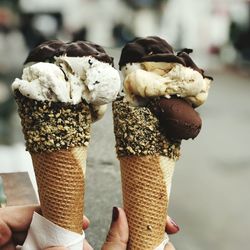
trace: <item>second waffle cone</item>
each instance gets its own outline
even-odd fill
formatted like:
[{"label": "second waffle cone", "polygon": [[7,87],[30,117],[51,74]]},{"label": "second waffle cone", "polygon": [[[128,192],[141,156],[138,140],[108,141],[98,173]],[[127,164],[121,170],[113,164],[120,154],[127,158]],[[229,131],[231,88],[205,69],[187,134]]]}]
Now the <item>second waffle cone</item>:
[{"label": "second waffle cone", "polygon": [[172,176],[173,174],[175,161],[163,156],[149,155],[151,156],[135,156],[119,157],[121,169],[123,196],[124,207],[128,220],[130,234],[128,250],[153,250],[163,241],[165,232],[165,227],[167,216],[167,210]]},{"label": "second waffle cone", "polygon": [[77,147],[67,150],[60,150],[52,152],[35,153],[31,153],[34,168],[35,172],[42,212],[43,216],[54,223],[68,230],[82,234],[82,222],[84,209],[83,205],[85,189],[85,173],[86,163],[87,147]]}]

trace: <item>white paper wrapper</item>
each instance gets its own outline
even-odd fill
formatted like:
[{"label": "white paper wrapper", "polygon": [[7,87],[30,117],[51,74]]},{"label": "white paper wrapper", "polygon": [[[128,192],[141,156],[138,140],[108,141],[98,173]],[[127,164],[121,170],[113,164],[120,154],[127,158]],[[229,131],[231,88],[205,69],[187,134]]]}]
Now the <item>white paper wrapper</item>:
[{"label": "white paper wrapper", "polygon": [[21,249],[22,250],[41,250],[45,248],[56,246],[62,246],[66,247],[70,250],[83,250],[83,244],[85,237],[84,231],[82,235],[77,233],[67,230],[53,223],[35,212],[33,215],[32,224],[31,222],[30,228],[28,232],[28,235]]},{"label": "white paper wrapper", "polygon": [[165,246],[168,244],[169,240],[169,238],[167,234],[165,234],[165,238],[161,244],[156,248],[154,249],[157,250],[164,250]]}]

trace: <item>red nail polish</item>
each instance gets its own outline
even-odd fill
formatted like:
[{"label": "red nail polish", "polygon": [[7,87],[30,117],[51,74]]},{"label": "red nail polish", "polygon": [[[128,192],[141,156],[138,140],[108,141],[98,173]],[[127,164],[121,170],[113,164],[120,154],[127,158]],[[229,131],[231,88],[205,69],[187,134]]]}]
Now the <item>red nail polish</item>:
[{"label": "red nail polish", "polygon": [[178,232],[180,229],[179,227],[172,218],[170,218],[170,220],[171,224],[177,229]]},{"label": "red nail polish", "polygon": [[119,209],[117,207],[113,207],[112,216],[112,223],[116,221],[117,221],[117,220],[119,216]]},{"label": "red nail polish", "polygon": [[89,222],[88,222],[84,220],[83,219],[82,227],[84,230],[88,228],[89,224]]}]

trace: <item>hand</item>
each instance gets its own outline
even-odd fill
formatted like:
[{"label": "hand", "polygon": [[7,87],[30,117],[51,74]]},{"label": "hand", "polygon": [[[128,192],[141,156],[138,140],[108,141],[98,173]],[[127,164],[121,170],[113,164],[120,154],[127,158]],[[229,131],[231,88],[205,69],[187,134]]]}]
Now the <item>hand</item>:
[{"label": "hand", "polygon": [[[41,213],[40,206],[14,206],[12,207],[0,208],[0,250],[16,250],[16,245],[22,245],[26,238],[27,234],[32,218],[34,212]],[[89,221],[85,216],[83,219],[83,230],[87,229],[89,225]],[[92,247],[85,240],[84,245],[84,250],[92,250]],[[43,250],[64,250],[67,248],[59,247],[55,247],[49,248]]]},{"label": "hand", "polygon": [[[32,218],[34,212],[41,213],[39,206],[22,206],[18,207],[9,207],[0,209],[0,244],[1,250],[15,250],[17,245],[22,245],[26,238],[27,234]],[[106,241],[103,246],[101,250],[125,250],[127,246],[128,238],[128,226],[126,216],[124,210],[120,208],[114,208],[113,210],[112,221],[108,235]],[[166,233],[172,234],[178,232],[179,230],[178,226],[168,217],[166,224]],[[83,219],[83,230],[87,229],[89,225],[89,220],[85,217]],[[66,248],[62,247],[51,247],[43,250],[66,250]],[[84,250],[91,250],[93,249],[85,239],[84,246]],[[170,242],[166,247],[165,250],[174,250],[174,248]]]},{"label": "hand", "polygon": [[[112,220],[108,234],[105,242],[102,247],[102,250],[126,250],[129,236],[129,232],[127,219],[124,210],[120,208],[114,207],[113,209]],[[173,220],[169,217],[167,218],[166,227],[166,232],[169,234],[173,234],[178,232],[179,228]],[[165,250],[175,250],[175,249],[171,243],[169,243],[165,248]]]}]

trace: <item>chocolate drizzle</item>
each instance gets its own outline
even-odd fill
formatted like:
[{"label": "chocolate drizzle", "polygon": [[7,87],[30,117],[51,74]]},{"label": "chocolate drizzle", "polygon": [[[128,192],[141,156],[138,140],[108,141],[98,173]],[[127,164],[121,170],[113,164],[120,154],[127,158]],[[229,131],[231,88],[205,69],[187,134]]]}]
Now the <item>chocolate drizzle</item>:
[{"label": "chocolate drizzle", "polygon": [[150,36],[145,38],[136,38],[132,41],[126,44],[122,50],[120,59],[119,64],[120,69],[128,63],[149,61],[158,62],[180,63],[184,66],[189,67],[197,71],[203,75],[203,77],[212,78],[204,75],[204,70],[199,68],[193,61],[189,55],[193,50],[186,48],[177,53],[175,53],[171,45],[170,45],[164,40],[156,36]]},{"label": "chocolate drizzle", "polygon": [[203,75],[204,74],[204,70],[199,68],[193,61],[189,55],[189,54],[193,52],[193,50],[192,49],[188,49],[186,48],[177,53],[177,56],[181,58],[185,63],[185,66],[188,67],[189,67],[199,72],[199,73]]},{"label": "chocolate drizzle", "polygon": [[76,57],[91,56],[95,58],[100,61],[113,65],[113,58],[108,56],[108,55],[105,51],[101,46],[91,42],[87,41],[80,41],[68,43],[65,43],[61,41],[57,40],[50,40],[52,41],[47,41],[41,44],[32,50],[28,56],[25,62],[25,64],[31,62],[38,62],[53,61],[55,56],[56,57],[63,55],[71,57]]}]

